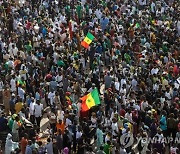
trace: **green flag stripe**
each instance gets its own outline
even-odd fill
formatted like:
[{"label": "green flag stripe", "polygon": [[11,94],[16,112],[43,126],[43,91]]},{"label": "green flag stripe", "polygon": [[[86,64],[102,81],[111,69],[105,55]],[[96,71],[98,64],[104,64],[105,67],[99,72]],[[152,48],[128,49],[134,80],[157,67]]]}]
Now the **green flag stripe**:
[{"label": "green flag stripe", "polygon": [[87,37],[91,40],[95,39],[94,38],[94,36],[89,32],[88,31]]},{"label": "green flag stripe", "polygon": [[98,91],[97,88],[95,89],[91,92],[91,95],[94,100],[95,104],[97,105],[101,104]]}]

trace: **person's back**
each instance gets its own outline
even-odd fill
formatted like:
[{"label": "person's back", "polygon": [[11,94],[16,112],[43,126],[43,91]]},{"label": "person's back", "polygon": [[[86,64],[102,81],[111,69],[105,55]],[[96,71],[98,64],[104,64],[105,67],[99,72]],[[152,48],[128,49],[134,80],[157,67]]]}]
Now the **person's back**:
[{"label": "person's back", "polygon": [[32,142],[30,141],[28,141],[28,145],[26,147],[25,154],[32,154],[32,151],[31,146]]},{"label": "person's back", "polygon": [[19,123],[19,117],[16,117],[13,123],[12,132],[13,136],[13,140],[14,142],[18,142],[19,140],[19,135],[18,132],[19,134],[19,129],[20,127],[18,121]]},{"label": "person's back", "polygon": [[167,127],[171,129],[176,129],[177,127],[177,121],[173,118],[168,118],[167,123]]},{"label": "person's back", "polygon": [[40,148],[39,147],[39,146],[36,142],[36,138],[34,136],[32,139],[32,143],[31,148],[32,150]]},{"label": "person's back", "polygon": [[38,154],[45,154],[46,153],[46,149],[45,148],[42,144],[42,141],[39,141],[38,146],[39,144],[38,150]]},{"label": "person's back", "polygon": [[7,125],[8,121],[7,120],[4,116],[3,114],[0,118],[0,132],[7,130],[8,126]]},{"label": "person's back", "polygon": [[107,74],[104,78],[105,84],[105,89],[109,88],[111,84],[112,80],[112,78],[108,75]]},{"label": "person's back", "polygon": [[105,154],[110,154],[110,141],[106,141],[108,142],[104,145],[104,150]]},{"label": "person's back", "polygon": [[53,80],[53,81],[50,82],[50,91],[53,90],[55,90],[56,92],[57,86],[57,82]]},{"label": "person's back", "polygon": [[58,134],[59,133],[57,137],[56,138],[56,145],[59,152],[62,150],[63,146],[63,139],[62,135],[61,130],[58,130]]},{"label": "person's back", "polygon": [[25,154],[27,143],[28,145],[27,135],[23,135],[25,136],[22,138],[20,143],[21,147],[21,153],[24,154]]},{"label": "person's back", "polygon": [[160,121],[160,128],[163,130],[161,131],[167,130],[167,124],[166,117],[163,115],[162,114]]},{"label": "person's back", "polygon": [[47,151],[47,154],[53,154],[53,143],[52,143],[50,138],[47,139],[47,145],[46,143],[45,147]]}]

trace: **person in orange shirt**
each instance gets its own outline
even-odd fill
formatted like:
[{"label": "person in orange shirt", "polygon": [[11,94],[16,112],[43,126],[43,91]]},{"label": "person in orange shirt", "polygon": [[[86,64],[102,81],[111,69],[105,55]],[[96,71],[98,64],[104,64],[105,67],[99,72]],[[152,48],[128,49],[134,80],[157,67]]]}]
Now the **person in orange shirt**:
[{"label": "person in orange shirt", "polygon": [[65,127],[65,123],[61,120],[59,120],[59,121],[56,125],[57,133],[59,129],[60,131],[61,129],[61,133],[64,134]]},{"label": "person in orange shirt", "polygon": [[23,154],[25,154],[26,147],[28,143],[28,138],[27,140],[28,136],[27,134],[24,134],[24,138],[23,136],[20,142],[21,152]]}]

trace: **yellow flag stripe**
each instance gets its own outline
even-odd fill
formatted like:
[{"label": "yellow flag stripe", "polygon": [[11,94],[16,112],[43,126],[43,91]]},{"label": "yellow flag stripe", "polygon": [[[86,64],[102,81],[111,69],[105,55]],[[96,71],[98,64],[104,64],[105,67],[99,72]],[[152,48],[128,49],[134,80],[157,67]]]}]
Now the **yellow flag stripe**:
[{"label": "yellow flag stripe", "polygon": [[93,41],[90,39],[86,36],[84,40],[87,44],[89,44]]},{"label": "yellow flag stripe", "polygon": [[92,93],[88,94],[86,101],[86,103],[89,109],[94,106],[95,106],[95,102],[91,94]]}]

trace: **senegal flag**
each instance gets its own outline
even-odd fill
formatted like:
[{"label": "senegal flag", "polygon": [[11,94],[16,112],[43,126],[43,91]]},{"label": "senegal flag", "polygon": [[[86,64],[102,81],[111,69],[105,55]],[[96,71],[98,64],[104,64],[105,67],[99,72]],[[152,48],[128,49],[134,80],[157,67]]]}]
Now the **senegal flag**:
[{"label": "senegal flag", "polygon": [[81,110],[83,111],[87,111],[94,106],[96,106],[100,104],[101,104],[98,91],[96,87],[92,92],[86,95],[79,99],[83,100],[82,101]]},{"label": "senegal flag", "polygon": [[82,46],[86,48],[88,48],[90,43],[93,41],[94,37],[89,31],[87,35],[85,38],[81,43]]}]

